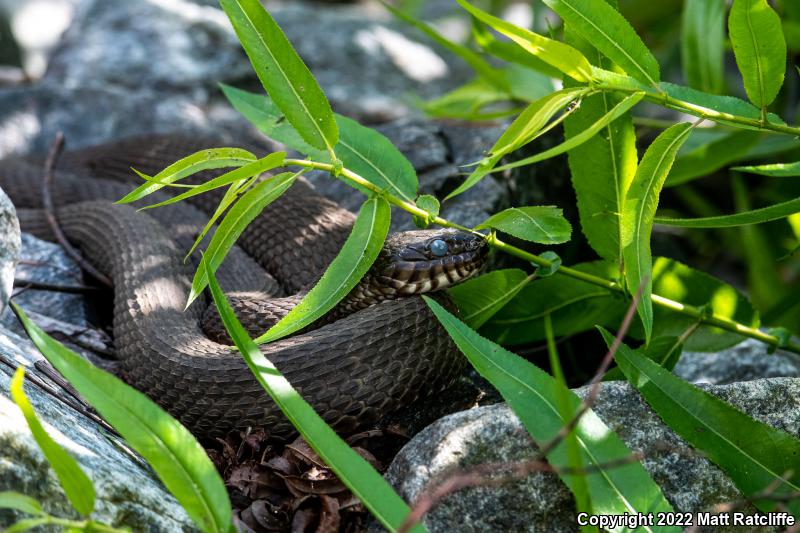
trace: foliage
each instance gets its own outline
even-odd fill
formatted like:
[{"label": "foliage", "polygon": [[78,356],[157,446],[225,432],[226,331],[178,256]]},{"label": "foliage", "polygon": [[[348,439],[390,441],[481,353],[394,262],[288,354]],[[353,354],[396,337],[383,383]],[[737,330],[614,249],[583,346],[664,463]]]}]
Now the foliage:
[{"label": "foliage", "polygon": [[[782,330],[761,331],[759,309],[777,326],[796,328],[797,289],[780,299],[780,283],[750,283],[755,307],[741,291],[694,268],[652,254],[653,234],[658,225],[691,228],[733,228],[743,232],[745,243],[759,242],[757,224],[768,223],[790,237],[788,254],[798,248],[798,202],[769,182],[769,206],[750,208],[740,182],[722,172],[724,186],[730,182],[740,212],[727,215],[694,191],[700,179],[736,163],[749,163],[797,149],[800,128],[787,124],[776,112],[785,100],[787,37],[800,26],[800,14],[787,1],[778,4],[788,19],[783,20],[766,0],[734,0],[727,17],[728,34],[748,100],[726,94],[724,64],[725,10],[701,1],[685,2],[680,49],[688,87],[661,80],[669,73],[613,0],[542,0],[563,22],[563,40],[552,27],[548,36],[514,25],[463,0],[457,1],[473,22],[474,43],[453,43],[403,9],[391,11],[465,60],[476,72],[476,79],[424,108],[458,118],[484,118],[521,110],[468,177],[443,200],[452,199],[495,172],[526,167],[567,152],[581,229],[598,260],[566,267],[556,254],[537,254],[499,239],[498,232],[535,244],[554,245],[569,240],[572,228],[559,209],[551,206],[513,206],[471,229],[439,217],[439,199],[418,195],[417,178],[409,161],[379,133],[333,113],[325,95],[271,16],[257,0],[220,0],[268,95],[255,95],[230,87],[222,87],[231,104],[267,135],[305,156],[291,159],[282,153],[261,158],[233,147],[195,153],[152,177],[123,201],[141,198],[163,186],[188,188],[175,202],[216,187],[230,187],[212,222],[228,209],[193,286],[192,299],[209,283],[216,301],[225,309],[212,273],[249,220],[287,189],[301,171],[322,170],[367,194],[357,222],[342,252],[291,315],[257,340],[266,342],[302,328],[329,309],[355,285],[373,260],[389,226],[389,203],[409,213],[421,227],[433,224],[470,231],[490,229],[484,236],[491,247],[541,270],[507,269],[488,273],[451,291],[464,311],[464,323],[431,301],[431,309],[475,368],[495,385],[538,443],[552,439],[574,416],[575,430],[546,455],[555,466],[595,465],[595,474],[561,475],[584,508],[617,513],[670,508],[639,462],[611,468],[603,464],[631,453],[590,410],[577,415],[580,400],[566,390],[553,338],[590,331],[596,326],[617,327],[637,291],[642,295],[631,337],[645,340],[635,351],[622,344],[616,355],[619,368],[608,375],[627,378],[670,426],[723,467],[746,495],[760,495],[789,470],[797,473],[797,439],[762,425],[668,373],[684,348],[718,350],[748,337],[800,354],[800,345]],[[395,530],[407,509],[402,501],[333,437],[243,333],[229,314],[225,323],[257,377],[296,426],[385,526]],[[547,339],[555,379],[498,345],[528,344]],[[768,279],[772,248],[754,253],[728,232],[719,238],[740,252],[753,280]],[[510,154],[563,124],[563,143],[517,162],[502,163]],[[227,500],[214,484],[216,514],[199,511],[206,495],[197,493],[192,509],[198,523],[225,525]],[[698,118],[694,123],[675,123],[638,116],[644,102]],[[798,175],[798,163],[768,163],[734,168],[772,178]],[[664,191],[683,197],[695,217],[656,216]],[[512,81],[521,72],[539,80],[562,76],[564,89],[546,89],[548,82],[526,92]],[[183,185],[181,179],[205,168],[234,168],[204,185]],[[86,384],[93,369],[65,362],[69,380]],[[637,123],[664,130],[650,142],[637,148]],[[262,171],[283,168],[300,169],[259,180]],[[44,341],[41,347],[69,361],[60,347]],[[122,385],[102,378],[112,399]],[[753,432],[741,439],[732,434],[743,426]],[[364,480],[374,480],[376,490],[364,490]],[[756,500],[760,509],[770,509],[769,500]],[[796,487],[796,478],[785,478],[785,486]]]}]

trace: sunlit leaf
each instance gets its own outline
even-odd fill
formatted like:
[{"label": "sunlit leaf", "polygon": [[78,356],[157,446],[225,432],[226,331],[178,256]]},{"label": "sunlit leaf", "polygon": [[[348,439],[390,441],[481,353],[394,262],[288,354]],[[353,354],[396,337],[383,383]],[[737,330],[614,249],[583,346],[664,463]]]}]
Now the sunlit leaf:
[{"label": "sunlit leaf", "polygon": [[[204,255],[203,260],[212,271],[216,272],[230,249],[249,223],[267,206],[276,199],[292,185],[299,174],[285,173],[270,178],[259,183],[242,195],[226,214],[216,231]],[[193,279],[191,291],[187,301],[187,307],[199,296],[207,285],[207,280],[204,269],[198,269]]]},{"label": "sunlit leaf", "polygon": [[28,514],[35,515],[42,514],[43,512],[41,505],[37,500],[24,494],[12,491],[0,492],[0,509],[13,509]]},{"label": "sunlit leaf", "polygon": [[[756,420],[707,392],[682,380],[652,361],[622,344],[615,355],[617,363],[631,384],[639,390],[649,404],[669,427],[728,474],[739,490],[747,497],[753,497],[767,491],[773,496],[800,493],[800,439]],[[780,504],[773,498],[757,498],[752,502],[761,511],[772,511]],[[800,516],[800,500],[790,498],[784,504],[793,515]],[[612,341],[611,335],[603,331],[607,344]]]},{"label": "sunlit leaf", "polygon": [[783,84],[786,65],[787,51],[780,18],[766,0],[734,0],[728,20],[729,35],[738,67],[742,75],[746,92],[751,102],[761,109],[765,109],[774,100]]},{"label": "sunlit leaf", "polygon": [[503,232],[521,239],[542,244],[558,244],[568,241],[571,235],[571,227],[568,221],[563,217],[562,210],[553,206],[527,206],[529,207],[509,208],[493,215],[476,227],[476,229],[486,229],[491,228]]},{"label": "sunlit leaf", "polygon": [[75,459],[66,452],[46,431],[37,416],[23,389],[25,370],[21,365],[16,371],[10,385],[10,391],[12,398],[22,412],[34,438],[50,465],[56,473],[60,484],[70,502],[79,513],[86,516],[93,512],[95,501],[95,490],[91,480],[80,467]]},{"label": "sunlit leaf", "polygon": [[311,324],[330,310],[357,285],[377,257],[387,236],[390,222],[390,208],[388,202],[380,197],[373,197],[362,205],[352,229],[340,252],[328,267],[320,280],[289,313],[256,340],[259,344],[275,340],[295,332]]},{"label": "sunlit leaf", "polygon": [[778,163],[753,166],[734,167],[732,170],[774,177],[796,177],[800,176],[800,162],[794,162],[792,163]]},{"label": "sunlit leaf", "polygon": [[683,218],[655,217],[655,223],[670,226],[701,228],[716,228],[733,227],[767,222],[787,217],[800,211],[800,197],[795,199],[761,208],[729,215],[695,218]]},{"label": "sunlit leaf", "polygon": [[241,43],[251,62],[256,73],[264,87],[305,142],[318,149],[330,152],[338,140],[338,130],[330,104],[308,68],[296,52],[280,28],[258,0],[220,0],[220,4],[228,16]]},{"label": "sunlit leaf", "polygon": [[[549,375],[527,361],[484,338],[472,330],[432,299],[425,297],[427,303],[453,340],[477,371],[498,390],[535,441],[540,445],[553,439],[567,422],[557,407],[559,393],[569,398],[569,410],[574,413],[581,404],[580,398]],[[579,445],[582,463],[600,469],[581,476],[588,487],[594,513],[606,514],[670,511],[671,507],[659,489],[638,461],[613,468],[601,468],[604,463],[629,457],[631,452],[616,434],[612,431],[590,410],[583,415],[573,432]],[[566,444],[562,441],[547,456],[548,463],[557,469],[570,465]],[[571,488],[576,482],[576,474],[559,473],[559,477]],[[679,531],[678,528],[657,528],[663,531]],[[656,531],[654,527],[644,527],[644,531]]]},{"label": "sunlit leaf", "polygon": [[525,49],[513,42],[497,40],[482,22],[473,16],[473,35],[477,44],[490,55],[508,62],[539,73],[549,78],[561,78],[563,73],[551,65],[534,55],[525,51]]},{"label": "sunlit leaf", "polygon": [[[306,441],[331,468],[344,485],[348,487],[381,523],[391,531],[396,531],[403,522],[410,509],[407,505],[372,466],[341,439],[300,395],[272,363],[261,352],[256,344],[250,338],[239,321],[214,277],[213,271],[207,270],[206,274],[213,299],[224,325],[254,376]],[[426,531],[422,525],[416,525],[411,531],[419,533]],[[200,268],[206,268],[204,262]]]},{"label": "sunlit leaf", "polygon": [[623,256],[627,285],[631,294],[636,294],[642,284],[642,297],[637,309],[645,329],[645,336],[648,341],[652,330],[653,316],[651,297],[652,283],[652,260],[650,246],[650,236],[661,190],[680,147],[691,132],[692,126],[688,123],[680,123],[669,128],[660,134],[648,148],[642,159],[626,196],[621,220]]},{"label": "sunlit leaf", "polygon": [[148,398],[112,375],[96,367],[49,336],[29,320],[21,308],[11,303],[33,342],[51,364],[149,464],[202,532],[228,532],[232,530],[231,507],[225,486],[203,448],[186,429]]}]

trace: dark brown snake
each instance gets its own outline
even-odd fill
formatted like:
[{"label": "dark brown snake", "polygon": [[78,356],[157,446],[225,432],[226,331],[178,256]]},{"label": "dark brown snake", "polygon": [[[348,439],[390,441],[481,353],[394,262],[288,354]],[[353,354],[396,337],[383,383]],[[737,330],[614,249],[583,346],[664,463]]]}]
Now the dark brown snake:
[{"label": "dark brown snake", "polygon": [[[181,203],[141,213],[129,206],[111,204],[135,186],[130,167],[152,175],[187,154],[221,144],[214,140],[171,135],[132,139],[62,154],[51,191],[62,230],[92,264],[114,281],[113,329],[117,353],[127,381],[156,401],[196,435],[216,436],[234,428],[262,426],[273,436],[287,436],[295,430],[259,385],[238,353],[207,336],[201,327],[202,315],[213,339],[226,341],[215,311],[201,301],[183,311],[194,266],[183,262],[183,255],[223,193],[195,196],[194,206]],[[292,337],[261,346],[261,350],[336,431],[347,432],[378,421],[383,416],[447,388],[464,369],[464,359],[420,297],[414,295],[446,287],[469,277],[482,266],[487,251],[483,239],[465,233],[442,230],[391,234],[376,263],[362,281],[321,325]],[[239,317],[252,335],[260,334],[288,311],[338,253],[354,219],[353,215],[315,192],[307,183],[299,180],[279,199],[267,207],[243,234],[217,274]],[[15,203],[23,230],[45,238],[52,236],[40,210],[42,161],[34,157],[0,161],[0,185]],[[167,198],[161,191],[147,198],[147,204]],[[196,179],[206,179],[215,174],[204,173]]]}]

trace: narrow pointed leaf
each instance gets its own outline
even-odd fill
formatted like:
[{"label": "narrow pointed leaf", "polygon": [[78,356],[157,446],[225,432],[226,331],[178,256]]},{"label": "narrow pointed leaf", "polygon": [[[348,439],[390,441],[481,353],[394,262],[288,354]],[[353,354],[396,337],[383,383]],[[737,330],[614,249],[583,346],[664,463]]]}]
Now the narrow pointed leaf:
[{"label": "narrow pointed leaf", "polygon": [[[306,441],[319,455],[338,477],[382,524],[390,531],[397,531],[409,512],[408,506],[373,467],[338,436],[292,386],[274,365],[262,353],[244,329],[224,295],[211,270],[206,270],[212,296],[224,325],[254,376]],[[424,526],[418,525],[410,529],[414,533],[425,532]],[[199,268],[207,268],[204,262]]]},{"label": "narrow pointed leaf", "polygon": [[362,205],[350,234],[339,253],[329,266],[319,281],[288,314],[265,333],[255,340],[259,344],[275,340],[295,332],[311,324],[330,310],[357,285],[377,257],[387,236],[390,222],[390,208],[388,202],[380,197],[373,197]]},{"label": "narrow pointed leaf", "polygon": [[[622,344],[615,355],[617,363],[630,383],[639,390],[648,403],[673,430],[727,473],[745,497],[752,497],[766,491],[775,496],[800,492],[800,439],[754,419],[711,394],[682,380],[657,364]],[[778,504],[775,500],[756,500],[752,503],[761,510],[767,512],[775,509]],[[800,516],[800,502],[795,497],[784,504],[793,515]],[[603,332],[607,342],[612,341],[609,333]],[[788,474],[788,480],[781,479]]]},{"label": "narrow pointed leaf", "polygon": [[493,146],[489,153],[467,179],[448,195],[445,200],[452,198],[468,190],[489,174],[502,157],[528,143],[546,131],[547,122],[557,113],[565,108],[568,104],[584,95],[588,91],[584,87],[558,91],[541,98],[530,104],[512,123],[503,133]]},{"label": "narrow pointed leaf", "polygon": [[734,167],[732,170],[774,177],[796,177],[800,176],[800,162],[794,162],[792,163],[778,163],[755,166]]},{"label": "narrow pointed leaf", "polygon": [[[212,271],[216,272],[228,252],[250,222],[267,206],[276,199],[292,185],[299,174],[285,173],[270,178],[256,185],[244,194],[231,208],[225,216],[216,231],[204,255],[203,259]],[[201,294],[208,282],[204,269],[198,269],[192,281],[192,288],[187,303],[187,307]]]},{"label": "narrow pointed leaf", "polygon": [[685,79],[690,86],[699,90],[715,94],[722,93],[724,86],[725,20],[726,10],[726,3],[719,1],[697,0],[686,0],[683,7],[681,31],[681,62]]},{"label": "narrow pointed leaf", "polygon": [[760,109],[764,109],[774,100],[783,84],[786,65],[787,51],[780,18],[766,0],[734,0],[728,20],[729,35],[738,67],[743,77],[745,90],[751,102]]},{"label": "narrow pointed leaf", "polygon": [[558,244],[568,241],[571,235],[571,227],[568,221],[563,217],[562,210],[553,206],[527,206],[529,207],[510,208],[493,215],[475,228],[478,229],[486,229],[491,228],[528,241],[543,244]]},{"label": "narrow pointed leaf", "polygon": [[477,329],[485,323],[501,309],[523,289],[534,277],[519,269],[503,269],[490,272],[450,288],[448,292],[453,298],[459,309],[461,318],[470,328]]},{"label": "narrow pointed leaf", "polygon": [[397,149],[391,141],[374,129],[364,126],[353,120],[337,114],[336,118],[340,129],[340,139],[335,151],[346,168],[353,171],[391,195],[413,202],[417,195],[418,181],[415,169],[405,156]]},{"label": "narrow pointed leaf", "polygon": [[285,158],[285,152],[275,152],[242,166],[232,171],[227,172],[204,183],[194,186],[190,190],[175,196],[167,200],[147,206],[143,209],[149,209],[159,207],[176,203],[211,190],[245,180],[277,167],[282,166]]},{"label": "narrow pointed leaf", "polygon": [[631,294],[636,294],[641,284],[643,285],[641,301],[637,309],[645,330],[645,336],[648,341],[652,330],[653,315],[651,298],[652,282],[652,259],[650,247],[650,236],[661,190],[680,147],[690,134],[692,127],[690,123],[679,123],[661,133],[648,148],[641,161],[633,181],[626,196],[621,222],[622,226],[622,241],[624,265],[628,289]]},{"label": "narrow pointed leaf", "polygon": [[250,60],[259,79],[278,107],[305,142],[315,148],[330,152],[338,141],[338,130],[330,104],[317,82],[273,18],[262,6],[260,0],[220,0],[220,4],[228,16],[241,43]]},{"label": "narrow pointed leaf", "polygon": [[670,226],[700,228],[719,228],[732,227],[763,223],[784,218],[794,214],[800,212],[800,197],[795,199],[766,207],[730,215],[695,218],[681,218],[655,217],[655,223]]},{"label": "narrow pointed leaf", "polygon": [[117,202],[121,204],[133,202],[164,187],[158,182],[167,183],[172,183],[188,176],[204,170],[231,167],[240,167],[257,160],[256,156],[246,150],[235,148],[217,148],[200,151],[183,158],[169,166],[157,174],[147,183],[141,185]]},{"label": "narrow pointed leaf", "polygon": [[[493,343],[472,330],[432,299],[425,297],[427,303],[462,352],[479,373],[499,391],[535,441],[540,444],[550,441],[569,420],[564,418],[558,407],[558,394],[568,397],[570,410],[574,412],[581,404],[580,398],[549,375],[529,362]],[[582,477],[588,487],[594,513],[605,514],[670,511],[670,505],[640,463],[636,462],[620,467],[591,472]],[[574,431],[583,464],[598,467],[604,463],[630,456],[631,452],[591,409],[581,418]],[[562,442],[547,455],[548,463],[557,468],[568,467],[569,461],[566,444]],[[560,478],[571,488],[576,482],[575,475],[559,474]],[[659,531],[679,531],[679,528],[664,528]],[[643,531],[656,531],[656,527],[644,527]]]},{"label": "narrow pointed leaf", "polygon": [[[761,110],[745,100],[726,95],[717,95],[707,93],[687,87],[666,82],[662,82],[659,87],[671,97],[693,104],[698,111],[711,110],[726,114],[737,115],[753,119],[761,119]],[[766,118],[771,123],[785,125],[785,121],[773,113],[767,113]],[[737,128],[746,129],[750,127],[733,122],[727,122],[724,116],[716,120],[718,123],[731,125]]]},{"label": "narrow pointed leaf", "polygon": [[473,6],[464,0],[457,0],[462,7],[479,20],[511,39],[525,50],[568,76],[580,82],[589,82],[592,78],[592,69],[587,59],[578,51],[566,44],[547,38],[491,15]]},{"label": "narrow pointed leaf", "polygon": [[37,416],[23,389],[25,370],[21,365],[16,371],[10,386],[10,392],[13,399],[22,412],[36,442],[50,465],[56,473],[60,484],[71,504],[82,515],[87,516],[93,512],[95,501],[95,490],[91,480],[80,467],[75,459],[64,450],[46,431]]},{"label": "narrow pointed leaf", "polygon": [[628,21],[615,9],[604,0],[543,0],[546,4],[558,14],[572,30],[576,32],[631,76],[645,84],[656,87],[660,79],[659,66],[655,58],[644,44]]},{"label": "narrow pointed leaf", "polygon": [[679,153],[669,174],[665,186],[670,187],[691,181],[698,178],[707,176],[732,163],[746,158],[753,147],[763,139],[763,135],[759,132],[751,130],[742,130],[733,132],[719,139],[703,144],[692,150],[685,153]]},{"label": "narrow pointed leaf", "polygon": [[492,56],[497,58],[522,67],[536,71],[547,77],[559,79],[564,73],[530,53],[526,52],[523,48],[512,42],[498,40],[487,28],[484,24],[473,16],[473,35],[477,44],[486,52]]},{"label": "narrow pointed leaf", "polygon": [[229,532],[232,527],[230,502],[223,482],[202,447],[186,429],[147,397],[112,375],[98,368],[53,339],[32,323],[18,306],[12,304],[32,341],[53,366],[150,465],[167,488],[175,497],[202,532]]},{"label": "narrow pointed leaf", "polygon": [[41,505],[37,500],[24,494],[12,491],[0,492],[0,509],[13,509],[25,513],[33,515],[43,514],[43,511]]}]

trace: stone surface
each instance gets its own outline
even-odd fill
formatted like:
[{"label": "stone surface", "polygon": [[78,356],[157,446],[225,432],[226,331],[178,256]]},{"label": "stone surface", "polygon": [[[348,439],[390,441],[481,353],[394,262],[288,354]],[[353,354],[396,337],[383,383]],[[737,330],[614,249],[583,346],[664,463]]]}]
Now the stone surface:
[{"label": "stone surface", "polygon": [[786,352],[768,353],[766,345],[753,339],[749,339],[733,347],[717,353],[687,352],[682,355],[674,370],[675,374],[692,383],[725,384],[762,378],[781,377],[800,377],[800,357]]},{"label": "stone surface", "polygon": [[[62,401],[34,384],[30,376],[26,381],[25,389],[37,413],[52,437],[75,457],[93,481],[98,496],[93,518],[115,526],[129,526],[134,531],[167,532],[195,530],[187,515],[139,458],[127,450],[121,440],[101,429],[97,424]],[[38,499],[48,513],[61,517],[78,518],[63,493],[55,475],[37,446],[20,411],[9,398],[10,377],[16,365],[26,365],[28,371],[59,395],[65,394],[32,366],[41,356],[29,342],[0,326],[0,491],[13,490]],[[13,511],[0,510],[0,530],[24,516]]]},{"label": "stone surface", "polygon": [[[534,456],[534,445],[518,419],[504,403],[473,409],[445,417],[421,432],[399,453],[385,476],[406,501],[413,501],[432,481],[438,483],[456,468],[485,463],[531,460]],[[691,448],[667,427],[626,382],[603,383],[595,412],[633,451],[641,451],[645,457],[643,464],[677,511],[692,512],[712,509],[715,504],[740,498],[732,483],[721,470]],[[445,498],[424,520],[429,531],[452,531],[453,524],[459,524],[460,531],[577,531],[573,498],[565,485],[553,474],[536,473],[520,481],[500,486],[466,489]],[[789,378],[773,378],[716,386],[704,385],[705,389],[759,420],[797,436],[800,432],[800,380]],[[754,508],[743,508],[743,512],[752,513]]]},{"label": "stone surface", "polygon": [[12,290],[15,267],[19,258],[20,250],[20,230],[15,209],[9,198],[0,187],[0,318],[2,318]]}]

